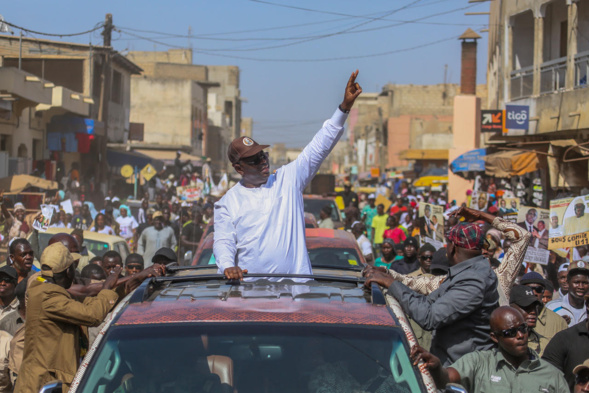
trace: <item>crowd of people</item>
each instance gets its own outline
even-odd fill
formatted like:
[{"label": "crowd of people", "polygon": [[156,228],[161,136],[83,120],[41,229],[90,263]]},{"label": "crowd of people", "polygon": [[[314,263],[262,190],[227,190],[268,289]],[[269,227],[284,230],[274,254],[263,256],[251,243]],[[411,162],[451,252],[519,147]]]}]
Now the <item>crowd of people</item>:
[{"label": "crowd of people", "polygon": [[[219,272],[229,279],[243,279],[248,272],[307,276],[313,272],[305,245],[305,226],[301,193],[342,134],[344,124],[356,98],[362,93],[354,72],[349,79],[342,103],[296,160],[271,174],[266,147],[245,136],[235,139],[229,147],[228,158],[242,180],[218,200],[208,199],[195,202],[181,201],[174,188],[198,180],[177,156],[177,180],[155,177],[155,187],[149,187],[136,211],[112,191],[98,198],[103,205],[99,212],[86,195],[86,189],[72,171],[72,182],[53,196],[49,204],[57,206],[47,225],[59,229],[41,246],[38,223],[46,220],[45,214],[26,214],[26,207],[19,202],[8,208],[9,201],[1,197],[0,232],[2,244],[8,248],[6,265],[0,268],[0,392],[36,392],[50,380],[61,380],[66,392],[83,358],[119,301],[149,277],[165,275],[169,264],[183,263],[182,254],[196,249],[207,225],[214,221],[214,253]],[[418,343],[411,349],[411,361],[428,369],[440,389],[448,383],[459,383],[470,392],[502,391],[581,392],[589,391],[589,270],[586,245],[565,257],[552,252],[546,266],[523,261],[530,244],[541,238],[538,231],[503,218],[509,209],[488,196],[477,199],[479,210],[448,202],[445,191],[416,192],[405,182],[379,185],[374,194],[356,194],[348,182],[340,195],[344,202],[345,228],[353,234],[367,263],[363,271],[366,286],[377,283],[400,304],[411,323]],[[96,257],[83,241],[88,231],[125,238],[131,253],[125,257],[116,250],[109,250]],[[328,208],[321,214],[320,226],[333,226]],[[432,210],[443,210],[443,222]],[[496,193],[490,183],[486,194]]]}]

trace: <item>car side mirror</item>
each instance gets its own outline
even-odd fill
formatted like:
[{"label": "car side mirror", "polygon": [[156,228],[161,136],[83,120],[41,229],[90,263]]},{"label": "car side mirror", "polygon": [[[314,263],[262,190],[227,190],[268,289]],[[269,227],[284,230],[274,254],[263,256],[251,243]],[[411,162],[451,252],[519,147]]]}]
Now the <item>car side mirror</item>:
[{"label": "car side mirror", "polygon": [[193,256],[193,255],[192,251],[188,251],[184,254],[183,265],[186,266],[190,266],[192,262]]},{"label": "car side mirror", "polygon": [[468,393],[466,389],[460,385],[451,383],[449,384],[447,384],[443,392],[446,393]]},{"label": "car side mirror", "polygon": [[62,382],[60,381],[54,381],[45,385],[40,389],[39,393],[62,393]]}]

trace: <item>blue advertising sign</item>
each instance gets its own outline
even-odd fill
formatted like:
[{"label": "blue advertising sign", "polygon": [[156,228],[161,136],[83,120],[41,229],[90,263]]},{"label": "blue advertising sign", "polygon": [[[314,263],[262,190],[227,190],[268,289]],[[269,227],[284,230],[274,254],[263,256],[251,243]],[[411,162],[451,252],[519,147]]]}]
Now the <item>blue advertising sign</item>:
[{"label": "blue advertising sign", "polygon": [[486,155],[486,149],[482,148],[483,149],[475,149],[461,155],[454,160],[450,165],[451,170],[453,173],[460,172],[470,172],[485,171],[485,163],[484,158]]},{"label": "blue advertising sign", "polygon": [[529,106],[515,105],[506,105],[505,128],[508,129],[513,129],[528,130],[529,126]]}]

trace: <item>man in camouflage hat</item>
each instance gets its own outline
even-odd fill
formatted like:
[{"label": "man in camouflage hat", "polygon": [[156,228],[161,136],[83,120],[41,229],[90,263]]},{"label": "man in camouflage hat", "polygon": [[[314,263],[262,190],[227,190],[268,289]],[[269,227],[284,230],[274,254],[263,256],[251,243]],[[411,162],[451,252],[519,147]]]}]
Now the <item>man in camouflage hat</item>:
[{"label": "man in camouflage hat", "polygon": [[115,268],[115,273],[111,274],[104,283],[103,290],[95,297],[86,297],[83,303],[76,301],[67,291],[74,279],[75,271],[74,261],[80,258],[79,254],[71,253],[60,241],[48,246],[41,256],[41,276],[31,283],[28,289],[27,317],[25,323],[26,332],[23,359],[14,392],[36,392],[45,384],[56,379],[63,382],[65,392],[72,382],[84,350],[80,344],[80,326],[98,326],[114,306],[118,298],[117,293],[112,290],[121,271],[120,267]]}]

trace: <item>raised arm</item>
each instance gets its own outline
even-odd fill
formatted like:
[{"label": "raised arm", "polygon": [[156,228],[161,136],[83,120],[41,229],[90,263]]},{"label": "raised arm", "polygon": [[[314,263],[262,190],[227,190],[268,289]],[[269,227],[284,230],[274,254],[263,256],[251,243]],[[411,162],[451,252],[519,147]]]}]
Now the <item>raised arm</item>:
[{"label": "raised arm", "polygon": [[347,114],[351,109],[356,99],[361,93],[362,89],[356,81],[358,70],[356,70],[350,77],[347,83],[343,101],[330,120],[326,121],[321,129],[312,140],[305,148],[295,161],[285,167],[285,171],[294,171],[298,187],[302,190],[314,176],[322,163],[329,154],[343,133],[345,120],[347,119]]}]

